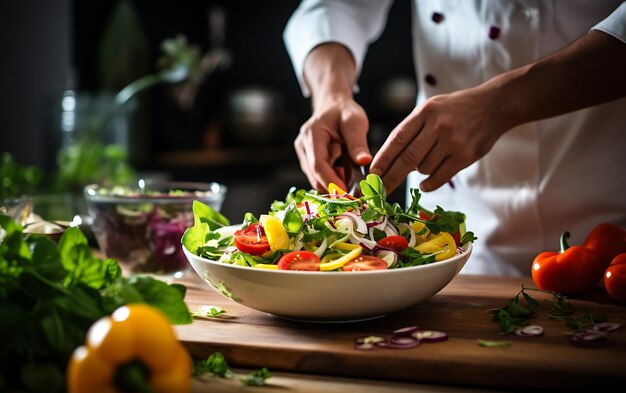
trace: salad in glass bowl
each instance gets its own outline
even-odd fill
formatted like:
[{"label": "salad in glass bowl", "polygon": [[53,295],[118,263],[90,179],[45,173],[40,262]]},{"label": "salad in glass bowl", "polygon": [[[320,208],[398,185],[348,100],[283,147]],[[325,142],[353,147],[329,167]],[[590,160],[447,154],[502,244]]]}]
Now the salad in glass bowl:
[{"label": "salad in glass bowl", "polygon": [[118,185],[110,187],[99,185],[89,185],[85,187],[85,197],[92,222],[92,228],[101,251],[109,258],[116,259],[127,274],[151,274],[159,276],[180,276],[190,266],[182,250],[180,240],[184,232],[193,222],[192,204],[197,201],[212,207],[216,213],[221,208],[226,192],[226,187],[217,183],[150,181],[139,180],[135,185]]},{"label": "salad in glass bowl", "polygon": [[396,269],[423,265],[450,259],[466,251],[463,247],[477,239],[472,232],[466,231],[464,213],[448,211],[439,206],[430,211],[419,204],[420,192],[416,189],[411,190],[412,202],[407,209],[387,202],[384,186],[380,177],[370,174],[360,184],[363,197],[353,196],[331,183],[327,195],[310,190],[291,188],[284,201],[274,201],[268,213],[257,217],[250,213],[245,214],[241,225],[233,225],[222,215],[200,202],[194,202],[194,225],[185,231],[182,242],[187,250],[197,256],[222,263],[257,269],[294,271],[351,272]]}]

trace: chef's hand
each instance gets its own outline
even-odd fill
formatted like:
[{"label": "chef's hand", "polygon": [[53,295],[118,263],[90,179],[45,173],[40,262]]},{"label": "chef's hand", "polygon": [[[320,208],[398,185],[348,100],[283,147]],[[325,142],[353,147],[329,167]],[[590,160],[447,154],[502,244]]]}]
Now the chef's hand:
[{"label": "chef's hand", "polygon": [[339,172],[333,167],[341,152],[341,145],[345,143],[351,159],[359,165],[367,165],[373,160],[367,144],[368,119],[364,109],[353,100],[353,88],[355,76],[355,64],[352,55],[344,46],[334,43],[327,43],[315,47],[307,57],[304,67],[304,79],[311,93],[313,110],[312,115],[301,128],[294,144],[301,168],[312,186],[319,191],[325,192],[330,181],[341,187],[345,187],[344,174]]},{"label": "chef's hand", "polygon": [[314,109],[312,116],[302,126],[294,144],[301,168],[313,188],[324,192],[330,181],[345,189],[344,174],[337,172],[333,165],[341,155],[341,145],[345,143],[352,160],[360,165],[368,165],[372,158],[367,145],[368,120],[364,109],[352,99],[337,99],[329,97],[323,100],[319,100]]},{"label": "chef's hand", "polygon": [[421,191],[433,191],[448,182],[457,172],[471,164],[486,154],[507,128],[498,118],[497,108],[491,101],[489,93],[477,87],[448,94],[431,97],[413,110],[391,133],[383,145],[376,154],[370,167],[370,172],[380,175],[389,193],[399,186],[410,172],[417,169],[420,173],[429,175],[420,185]]},{"label": "chef's hand", "polygon": [[388,191],[396,188],[411,170],[415,169],[430,176],[419,185],[423,191],[431,191],[446,183],[456,173],[485,155],[503,133],[520,124],[552,117],[580,109],[600,104],[626,96],[626,45],[619,39],[597,29],[584,35],[572,44],[538,61],[498,75],[476,87],[449,94],[432,97],[417,108],[395,128],[372,162],[370,172],[381,175]]}]

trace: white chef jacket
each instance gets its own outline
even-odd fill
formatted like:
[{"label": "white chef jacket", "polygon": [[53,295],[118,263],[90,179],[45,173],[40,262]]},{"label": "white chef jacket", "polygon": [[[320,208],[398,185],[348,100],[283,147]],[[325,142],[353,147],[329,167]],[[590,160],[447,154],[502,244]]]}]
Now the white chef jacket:
[{"label": "white chef jacket", "polygon": [[[421,205],[433,208],[437,205],[466,213],[468,229],[477,235],[473,254],[463,269],[463,274],[529,275],[533,259],[541,251],[559,249],[559,238],[564,229],[571,232],[570,245],[580,244],[595,225],[601,222],[613,222],[626,228],[626,97],[614,101],[548,119],[521,125],[504,134],[484,157],[454,176],[455,190],[447,186],[422,195]],[[413,33],[415,66],[420,86],[417,104],[432,96],[478,85],[498,74],[535,61],[564,47],[592,29],[602,30],[626,43],[626,2],[606,0],[525,0],[515,1],[413,0]],[[338,1],[304,0],[289,20],[284,32],[284,40],[304,94],[309,94],[303,80],[304,59],[313,48],[323,42],[339,42],[351,51],[360,72],[368,45],[379,37],[384,29],[391,1]],[[415,171],[408,176],[407,189],[416,188],[424,176]]]}]

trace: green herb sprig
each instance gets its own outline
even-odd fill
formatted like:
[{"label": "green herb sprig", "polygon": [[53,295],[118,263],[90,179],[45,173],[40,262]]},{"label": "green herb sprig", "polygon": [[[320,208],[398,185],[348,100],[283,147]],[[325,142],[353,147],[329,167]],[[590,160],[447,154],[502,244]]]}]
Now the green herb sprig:
[{"label": "green herb sprig", "polygon": [[493,314],[493,320],[500,325],[501,334],[509,334],[514,332],[519,327],[528,325],[531,319],[534,317],[540,306],[538,301],[528,294],[528,291],[534,291],[546,293],[552,295],[553,300],[546,300],[551,309],[547,316],[552,319],[558,319],[564,321],[566,326],[571,329],[578,331],[584,328],[606,320],[606,316],[601,314],[585,314],[581,316],[575,315],[577,309],[568,301],[566,296],[556,292],[534,288],[523,287],[503,308],[490,309],[486,311]]},{"label": "green herb sprig", "polygon": [[206,374],[210,374],[217,377],[238,380],[244,385],[255,386],[261,386],[265,385],[265,380],[271,376],[270,371],[264,367],[263,368],[254,370],[249,374],[245,376],[239,376],[232,371],[223,354],[219,352],[215,352],[203,360],[194,360],[193,363],[192,375],[198,377]]}]

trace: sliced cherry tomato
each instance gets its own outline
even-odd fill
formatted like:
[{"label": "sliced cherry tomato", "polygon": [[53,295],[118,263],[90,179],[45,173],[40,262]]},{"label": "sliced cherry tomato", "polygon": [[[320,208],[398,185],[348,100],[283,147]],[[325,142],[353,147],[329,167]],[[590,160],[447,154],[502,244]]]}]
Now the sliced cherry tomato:
[{"label": "sliced cherry tomato", "polygon": [[253,255],[261,255],[270,250],[270,246],[262,226],[258,223],[252,223],[245,229],[236,231],[234,235],[234,240],[235,246],[241,251]]},{"label": "sliced cherry tomato", "polygon": [[419,210],[419,216],[422,220],[426,221],[430,220],[431,216],[431,214],[423,210]]},{"label": "sliced cherry tomato", "polygon": [[387,262],[382,259],[375,256],[369,255],[361,255],[356,258],[350,261],[343,265],[342,270],[345,271],[359,271],[380,270],[388,268]]},{"label": "sliced cherry tomato", "polygon": [[626,253],[621,253],[616,256],[606,270],[604,276],[604,281],[605,287],[608,293],[615,301],[626,304]]},{"label": "sliced cherry tomato", "polygon": [[391,235],[393,236],[388,236],[376,242],[381,246],[400,252],[404,251],[408,246],[408,240],[404,236],[398,235]]},{"label": "sliced cherry tomato", "polygon": [[460,243],[461,239],[461,235],[460,231],[456,231],[452,233],[451,234],[458,248],[459,247],[462,245]]},{"label": "sliced cherry tomato", "polygon": [[299,251],[292,251],[282,256],[277,263],[279,270],[287,270],[310,271],[320,271],[320,258],[315,253],[304,250]]}]

